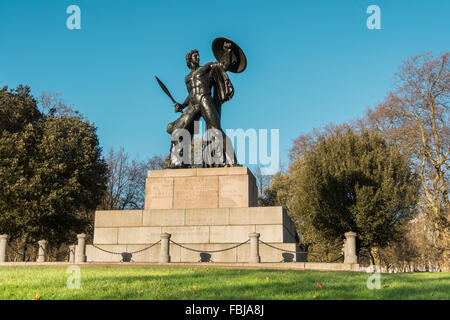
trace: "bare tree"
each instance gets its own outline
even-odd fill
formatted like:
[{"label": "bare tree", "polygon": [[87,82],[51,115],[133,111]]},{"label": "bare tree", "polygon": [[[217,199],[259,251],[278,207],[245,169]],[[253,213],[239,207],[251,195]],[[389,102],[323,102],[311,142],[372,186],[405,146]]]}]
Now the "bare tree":
[{"label": "bare tree", "polygon": [[256,181],[258,192],[258,197],[259,203],[265,194],[265,192],[269,187],[272,179],[272,175],[263,175],[261,169],[261,168],[258,164],[255,168],[254,173],[255,179],[256,177]]},{"label": "bare tree", "polygon": [[429,225],[426,214],[422,212],[408,224],[408,230],[402,239],[398,241],[391,242],[389,246],[376,252],[377,260],[382,268],[384,268],[388,271],[392,271],[395,269],[402,272],[410,272],[419,271],[434,272],[440,270],[439,263],[442,253],[434,244],[428,231]]},{"label": "bare tree", "polygon": [[130,159],[129,155],[125,152],[123,147],[116,152],[111,148],[105,160],[108,166],[108,176],[107,189],[100,208],[104,210],[112,210],[139,209],[143,208],[145,188],[145,181],[148,170],[161,169],[165,167],[165,159],[159,156],[154,156],[146,161],[140,161],[136,159]]},{"label": "bare tree", "polygon": [[443,270],[449,270],[449,228],[450,224],[449,215],[450,206],[448,191],[448,180],[450,131],[448,126],[449,114],[450,78],[449,60],[450,54],[447,52],[435,58],[431,53],[427,53],[406,59],[395,77],[396,83],[395,91],[389,93],[385,100],[373,110],[368,110],[368,120],[370,125],[384,134],[388,139],[392,139],[402,146],[416,165],[416,169],[421,178],[422,194],[420,202],[428,218],[436,244],[438,244],[443,252],[442,257]]},{"label": "bare tree", "polygon": [[56,115],[63,116],[75,116],[84,119],[84,117],[79,111],[75,110],[73,105],[69,105],[62,97],[60,93],[50,92],[42,92],[38,99],[41,108],[41,112],[46,116]]}]

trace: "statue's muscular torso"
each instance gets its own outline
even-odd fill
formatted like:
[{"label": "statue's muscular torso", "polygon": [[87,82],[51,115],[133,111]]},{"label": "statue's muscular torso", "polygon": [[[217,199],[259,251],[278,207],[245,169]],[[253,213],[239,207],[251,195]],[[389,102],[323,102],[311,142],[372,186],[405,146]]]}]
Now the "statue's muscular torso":
[{"label": "statue's muscular torso", "polygon": [[203,66],[198,67],[197,69],[192,71],[185,77],[185,81],[189,95],[189,100],[192,105],[199,104],[203,96],[207,95],[211,96],[211,89],[213,84],[213,80],[211,74],[211,68],[215,63],[208,63]]}]

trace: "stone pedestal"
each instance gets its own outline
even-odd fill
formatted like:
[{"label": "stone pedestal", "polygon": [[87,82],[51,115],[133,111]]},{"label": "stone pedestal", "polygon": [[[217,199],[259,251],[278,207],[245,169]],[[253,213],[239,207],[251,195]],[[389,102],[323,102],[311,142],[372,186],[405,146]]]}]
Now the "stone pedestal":
[{"label": "stone pedestal", "polygon": [[86,253],[85,255],[86,249],[86,241],[85,243],[86,234],[78,234],[77,237],[78,241],[75,250],[75,263],[81,263],[86,262]]},{"label": "stone pedestal", "polygon": [[38,241],[38,253],[37,262],[46,262],[47,260],[47,241],[45,240],[42,240]]},{"label": "stone pedestal", "polygon": [[251,233],[249,234],[250,242],[250,251],[249,262],[252,263],[260,263],[259,246],[259,240],[260,234],[258,233]]},{"label": "stone pedestal", "polygon": [[[162,234],[171,234],[170,240],[189,248],[199,250],[200,252],[190,251],[170,242],[170,262],[197,262],[201,261],[224,262],[249,262],[249,258],[255,249],[255,244],[250,242],[230,250],[220,251],[232,247],[249,240],[249,234],[259,234],[259,239],[284,250],[299,251],[295,242],[296,231],[293,222],[282,207],[257,207],[257,191],[255,178],[246,167],[157,170],[150,171],[146,183],[145,210],[137,210],[97,211],[95,219],[94,244],[108,252],[137,252],[160,240]],[[131,260],[138,262],[159,262],[169,260],[165,240],[149,249],[132,255]],[[301,258],[297,255],[280,251],[261,244],[259,248],[259,259],[254,255],[254,262],[266,262],[297,261]],[[88,245],[86,249],[87,261],[110,262],[121,261],[121,255],[108,253]],[[210,254],[205,251],[218,251]]]},{"label": "stone pedestal", "polygon": [[5,234],[1,234],[3,235],[0,235],[0,263],[7,262],[8,258],[7,254],[7,250],[8,244],[9,236]]},{"label": "stone pedestal", "polygon": [[74,263],[75,261],[75,255],[76,245],[70,245],[69,248],[69,261],[70,263]]},{"label": "stone pedestal", "polygon": [[245,167],[230,167],[226,168],[203,168],[181,169],[150,170],[146,180],[145,209],[174,209],[197,208],[216,208],[249,207],[257,206],[258,197],[257,192],[256,181],[252,173]]},{"label": "stone pedestal", "polygon": [[344,263],[354,264],[357,264],[356,245],[356,238],[357,234],[354,232],[348,232],[344,234],[346,238],[345,244],[344,261]]},{"label": "stone pedestal", "polygon": [[167,233],[162,233],[160,237],[161,237],[161,241],[160,250],[161,248],[160,257],[160,263],[169,263],[170,261],[170,254],[169,243],[171,235]]}]

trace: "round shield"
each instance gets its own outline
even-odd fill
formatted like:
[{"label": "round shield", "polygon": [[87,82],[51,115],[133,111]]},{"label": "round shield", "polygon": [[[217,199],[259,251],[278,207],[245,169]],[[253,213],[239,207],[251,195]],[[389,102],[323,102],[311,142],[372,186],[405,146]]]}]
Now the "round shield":
[{"label": "round shield", "polygon": [[236,73],[240,73],[244,71],[247,65],[246,57],[244,53],[240,47],[232,41],[226,38],[220,37],[213,40],[212,46],[212,50],[215,57],[218,61],[222,61],[227,58],[226,55],[230,54],[229,59],[230,57],[229,64],[227,71]]}]

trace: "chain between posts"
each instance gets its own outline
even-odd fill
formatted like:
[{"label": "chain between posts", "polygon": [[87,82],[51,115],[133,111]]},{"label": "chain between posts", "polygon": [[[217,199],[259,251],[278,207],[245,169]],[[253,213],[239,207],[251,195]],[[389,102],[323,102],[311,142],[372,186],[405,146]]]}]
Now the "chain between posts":
[{"label": "chain between posts", "polygon": [[[8,243],[7,245],[8,251],[10,250],[14,253],[20,256],[23,256],[24,252],[20,252],[18,251],[14,248]],[[35,247],[31,247],[27,248],[32,250],[27,251],[27,253],[33,255],[38,254],[39,246],[37,251],[36,249],[35,251]]]},{"label": "chain between posts", "polygon": [[246,240],[246,241],[236,245],[229,248],[216,250],[201,250],[189,248],[182,245],[171,240],[169,241],[176,245],[187,250],[195,252],[204,253],[212,253],[221,252],[233,249],[243,245],[249,242],[250,240],[251,239]]},{"label": "chain between posts", "polygon": [[[261,243],[267,246],[280,251],[285,252],[297,254],[306,254],[309,252],[303,251],[294,251],[282,249],[269,244],[261,240],[259,240]],[[341,256],[335,260],[327,262],[328,263],[332,263],[337,261],[343,258]],[[337,247],[338,247],[337,245],[332,248]]]},{"label": "chain between posts", "polygon": [[23,252],[21,253],[17,251],[11,246],[8,244],[7,247],[8,245],[8,250],[10,250],[14,253],[20,256],[23,256],[24,253]]},{"label": "chain between posts", "polygon": [[[216,250],[202,250],[190,248],[182,245],[172,240],[168,240],[178,246],[187,250],[195,252],[204,253],[214,253],[227,251],[241,246],[249,242],[251,240],[249,239],[245,241],[229,248],[222,249]],[[159,239],[158,241],[145,248],[131,252],[115,252],[104,249],[92,244],[93,247],[97,249],[110,254],[121,255],[124,253],[135,254],[145,251],[151,248],[162,241]],[[298,254],[306,254],[309,252],[303,251],[296,251],[288,250],[276,247],[261,240],[258,241],[263,244],[274,249],[284,252]],[[17,251],[12,247],[8,243],[8,248],[16,254],[22,255],[24,254]],[[330,263],[335,262],[342,259],[342,255],[335,260],[328,262]],[[333,247],[343,246],[339,244]],[[69,250],[73,253],[75,253],[75,250]],[[43,248],[40,244],[38,248]]]},{"label": "chain between posts", "polygon": [[261,240],[258,241],[265,245],[274,249],[284,252],[299,254],[299,253],[301,254],[308,253],[305,251],[294,251],[282,249],[269,244]]},{"label": "chain between posts", "polygon": [[93,244],[91,245],[95,248],[104,252],[112,254],[121,255],[124,253],[132,254],[136,254],[147,250],[151,248],[157,244],[161,242],[161,240],[159,240],[151,245],[142,249],[132,252],[113,252],[99,247]]},{"label": "chain between posts", "polygon": [[328,261],[327,263],[333,263],[339,260],[342,260],[342,255],[336,259],[332,261]]}]

